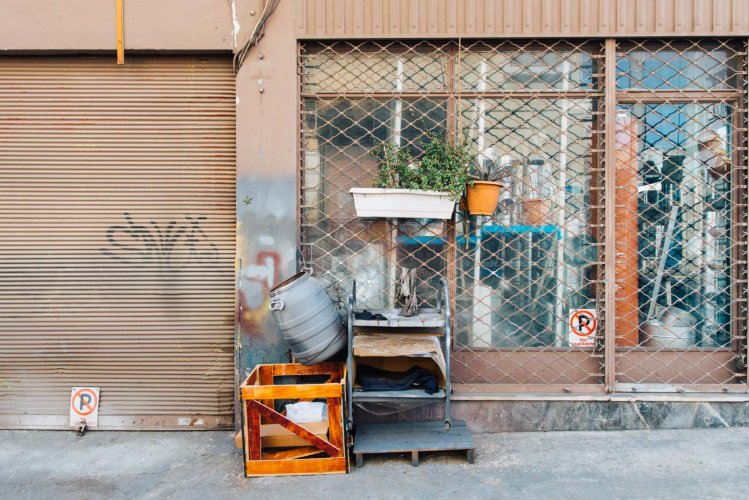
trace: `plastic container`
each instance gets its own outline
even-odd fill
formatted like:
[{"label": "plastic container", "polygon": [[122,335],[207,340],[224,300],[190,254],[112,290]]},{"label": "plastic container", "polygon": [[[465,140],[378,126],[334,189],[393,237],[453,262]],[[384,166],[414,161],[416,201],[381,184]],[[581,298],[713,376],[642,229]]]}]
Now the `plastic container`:
[{"label": "plastic container", "polygon": [[320,402],[309,402],[303,401],[298,403],[288,404],[285,406],[287,414],[286,415],[289,420],[296,423],[323,422],[328,420],[328,415],[327,404]]},{"label": "plastic container", "polygon": [[450,219],[454,211],[455,203],[447,192],[412,190],[407,189],[373,188],[352,188],[350,192],[354,199],[354,203],[357,216],[361,218],[411,218]]},{"label": "plastic container", "polygon": [[646,346],[664,349],[687,349],[696,345],[696,327],[697,320],[692,314],[685,310],[672,305],[664,310],[659,319],[646,322],[643,326],[643,331]]},{"label": "plastic container", "polygon": [[269,294],[271,298],[270,310],[284,337],[298,361],[306,366],[326,361],[343,349],[346,343],[346,331],[334,306],[321,283],[305,273],[299,273],[270,290]]},{"label": "plastic container", "polygon": [[536,199],[526,199],[522,200],[523,219],[528,224],[533,226],[546,225],[550,223],[552,213],[550,200],[538,198]]},{"label": "plastic container", "polygon": [[493,215],[496,210],[502,184],[497,182],[483,181],[474,181],[472,185],[466,185],[467,209],[471,215],[485,215],[489,216]]}]

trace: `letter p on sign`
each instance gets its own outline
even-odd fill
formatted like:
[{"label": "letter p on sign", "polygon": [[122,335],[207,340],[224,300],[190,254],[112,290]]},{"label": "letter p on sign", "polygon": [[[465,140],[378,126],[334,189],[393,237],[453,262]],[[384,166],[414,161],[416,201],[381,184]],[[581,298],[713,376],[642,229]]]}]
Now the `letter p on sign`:
[{"label": "letter p on sign", "polygon": [[569,334],[568,338],[570,346],[577,347],[593,347],[595,344],[595,340],[597,325],[597,318],[596,311],[592,309],[578,309],[570,311],[568,324],[569,328]]},{"label": "letter p on sign", "polygon": [[98,425],[99,393],[100,389],[97,387],[73,387],[71,392],[69,425],[72,427],[78,426],[83,419],[88,427],[94,427]]}]

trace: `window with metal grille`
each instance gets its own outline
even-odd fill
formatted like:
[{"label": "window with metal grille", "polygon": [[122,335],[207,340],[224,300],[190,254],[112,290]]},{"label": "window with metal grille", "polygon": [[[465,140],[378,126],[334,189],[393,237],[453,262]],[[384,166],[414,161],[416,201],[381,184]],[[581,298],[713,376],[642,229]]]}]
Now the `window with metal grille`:
[{"label": "window with metal grille", "polygon": [[[736,362],[745,351],[746,295],[746,132],[742,133],[746,52],[744,46],[727,42],[618,44],[616,68],[606,69],[616,80],[615,106],[605,110],[603,42],[507,41],[487,43],[319,42],[302,44],[299,52],[302,99],[301,262],[323,280],[332,296],[342,301],[355,279],[359,301],[364,307],[393,307],[400,267],[417,267],[417,293],[424,304],[434,303],[440,276],[448,279],[452,292],[456,334],[452,350],[454,382],[502,386],[603,390],[605,335],[616,335],[616,378],[621,383],[677,382],[727,384],[740,380]],[[470,143],[482,165],[511,165],[494,215],[470,218],[459,209],[452,220],[358,219],[348,189],[371,186],[379,162],[371,150],[385,141],[419,152],[427,135],[433,132]],[[616,215],[616,318],[606,326],[604,292],[604,227],[613,224]],[[604,168],[616,169],[616,214],[605,215]],[[597,321],[595,333],[581,340],[571,323],[583,309]],[[604,137],[604,114],[615,113],[616,137]],[[602,153],[605,140],[616,140],[615,157],[605,166]]]},{"label": "window with metal grille", "polygon": [[595,226],[596,212],[591,206],[591,191],[597,190],[600,179],[593,164],[593,135],[599,121],[597,102],[601,94],[600,63],[601,45],[560,43],[530,43],[476,44],[465,47],[459,58],[458,128],[475,147],[479,162],[511,165],[496,212],[490,217],[468,217],[463,212],[457,217],[456,288],[456,359],[453,376],[460,382],[504,384],[594,384],[600,381],[600,353],[594,351],[596,335],[580,342],[570,333],[569,316],[581,308],[596,312],[600,306],[595,284],[601,268]]},{"label": "window with metal grille", "polygon": [[394,42],[382,45],[337,43],[333,44],[306,44],[301,51],[303,135],[302,207],[301,212],[303,257],[315,276],[324,281],[336,298],[342,299],[354,279],[357,283],[358,302],[367,308],[392,307],[395,296],[395,285],[401,266],[417,268],[417,293],[426,302],[435,299],[439,278],[446,273],[447,224],[441,221],[404,220],[400,221],[357,219],[349,188],[372,185],[376,172],[378,160],[373,150],[385,141],[418,151],[429,132],[445,133],[448,121],[447,76],[448,47],[425,43],[411,45]]},{"label": "window with metal grille", "polygon": [[619,43],[617,49],[616,141],[617,197],[617,382],[625,384],[728,384],[738,382],[744,371],[741,356],[746,337],[746,134],[739,131],[746,112],[744,91],[746,47],[726,41],[707,40],[698,42],[675,41],[658,44],[649,42]]}]

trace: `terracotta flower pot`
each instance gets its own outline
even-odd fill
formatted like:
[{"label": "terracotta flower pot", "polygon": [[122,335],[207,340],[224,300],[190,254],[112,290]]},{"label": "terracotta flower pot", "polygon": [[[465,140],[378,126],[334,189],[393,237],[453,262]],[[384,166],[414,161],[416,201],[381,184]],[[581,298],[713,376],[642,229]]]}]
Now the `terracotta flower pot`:
[{"label": "terracotta flower pot", "polygon": [[526,199],[522,200],[523,217],[527,224],[535,226],[548,224],[551,216],[551,205],[549,200],[541,198],[542,199]]},{"label": "terracotta flower pot", "polygon": [[496,209],[502,184],[497,182],[483,181],[474,181],[473,185],[466,185],[466,194],[468,210],[471,215],[493,215]]}]

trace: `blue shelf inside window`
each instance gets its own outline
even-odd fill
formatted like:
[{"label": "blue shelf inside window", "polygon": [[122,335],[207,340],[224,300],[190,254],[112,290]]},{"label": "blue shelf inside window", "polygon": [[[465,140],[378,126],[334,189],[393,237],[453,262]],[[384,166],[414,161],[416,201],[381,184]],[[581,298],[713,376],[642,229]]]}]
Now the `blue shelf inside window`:
[{"label": "blue shelf inside window", "polygon": [[[498,234],[518,235],[531,234],[556,234],[557,238],[561,239],[561,232],[556,225],[530,226],[532,225],[516,225],[512,226],[482,226],[481,231],[481,237],[486,233],[487,235]],[[442,245],[446,244],[446,239],[440,236],[398,236],[395,243],[402,245]],[[474,232],[467,236],[470,245],[475,245],[479,238]],[[466,239],[466,235],[457,235],[457,244],[465,244]]]}]

